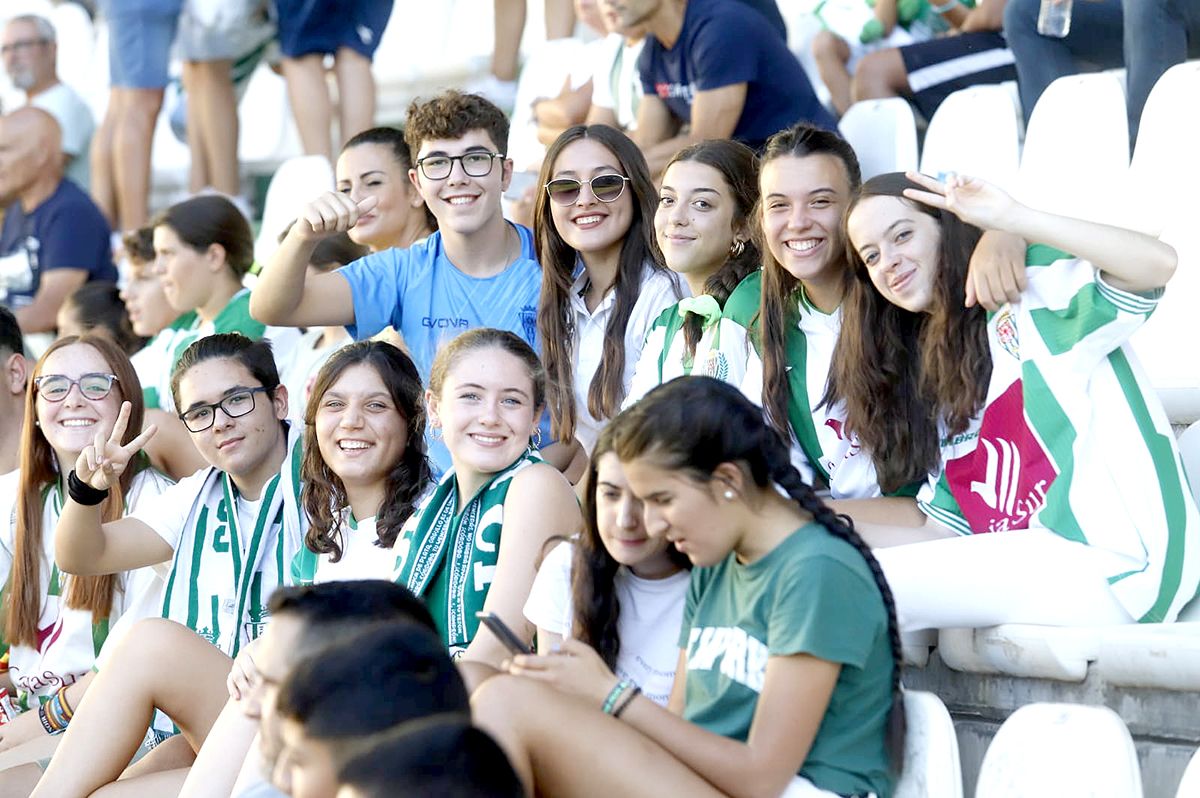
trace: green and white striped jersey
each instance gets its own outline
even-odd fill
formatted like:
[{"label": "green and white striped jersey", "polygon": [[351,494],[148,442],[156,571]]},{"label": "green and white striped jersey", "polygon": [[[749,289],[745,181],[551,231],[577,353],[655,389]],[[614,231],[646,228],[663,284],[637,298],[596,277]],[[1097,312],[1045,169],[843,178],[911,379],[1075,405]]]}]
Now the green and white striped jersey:
[{"label": "green and white striped jersey", "polygon": [[[881,495],[871,457],[863,453],[856,437],[845,431],[845,411],[840,405],[825,407],[822,402],[842,319],[840,308],[828,315],[811,304],[801,287],[795,327],[786,338],[789,389],[788,419],[792,432],[792,463],[810,484],[828,488],[833,498],[873,498]],[[761,304],[762,271],[749,275],[738,287],[726,303],[725,318],[738,326],[731,334],[751,343],[744,376],[740,386],[743,393],[758,404],[763,404],[763,367],[760,355],[761,342],[752,329]],[[733,347],[745,346],[734,342]]]},{"label": "green and white striped jersey", "polygon": [[988,331],[993,367],[984,409],[965,432],[942,441],[942,468],[919,493],[920,506],[933,519],[963,535],[1044,527],[1070,540],[1104,549],[1120,557],[1123,566],[1107,576],[1115,595],[1135,619],[1145,622],[1170,621],[1195,594],[1200,578],[1200,558],[1196,555],[1200,518],[1189,491],[1172,430],[1162,406],[1128,344],[1129,337],[1152,313],[1162,292],[1144,296],[1113,288],[1091,264],[1044,246],[1032,246],[1027,253],[1028,285],[1019,302],[1006,305],[989,317]]},{"label": "green and white striped jersey", "polygon": [[[690,375],[709,376],[737,386],[743,381],[750,349],[743,332],[738,329],[738,324],[720,316],[720,306],[710,297],[715,316],[706,320],[703,332],[692,357],[687,357],[686,338],[682,329],[687,317],[680,305],[700,298],[689,298],[664,309],[651,325],[635,369],[631,385],[622,406],[629,407],[654,388],[680,376]],[[746,277],[734,293],[751,278]]]}]

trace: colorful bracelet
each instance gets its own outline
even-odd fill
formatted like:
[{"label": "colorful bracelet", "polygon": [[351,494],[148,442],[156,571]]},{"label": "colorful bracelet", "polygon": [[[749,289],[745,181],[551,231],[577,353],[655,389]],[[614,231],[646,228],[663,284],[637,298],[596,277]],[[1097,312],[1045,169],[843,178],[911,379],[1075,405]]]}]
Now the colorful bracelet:
[{"label": "colorful bracelet", "polygon": [[55,736],[64,732],[67,726],[57,723],[51,712],[47,708],[49,702],[45,702],[40,705],[38,709],[39,719],[44,729],[48,735]]},{"label": "colorful bracelet", "polygon": [[627,679],[622,679],[614,686],[608,695],[602,707],[604,714],[612,714],[615,706],[622,694],[632,686],[632,682]]},{"label": "colorful bracelet", "polygon": [[67,702],[66,695],[67,686],[63,685],[55,694],[51,699],[51,703],[61,719],[64,726],[69,723],[73,716],[73,711]]},{"label": "colorful bracelet", "polygon": [[619,718],[622,714],[642,691],[639,686],[634,685],[632,689],[628,691],[625,697],[620,704],[616,706],[612,714],[615,718]]}]

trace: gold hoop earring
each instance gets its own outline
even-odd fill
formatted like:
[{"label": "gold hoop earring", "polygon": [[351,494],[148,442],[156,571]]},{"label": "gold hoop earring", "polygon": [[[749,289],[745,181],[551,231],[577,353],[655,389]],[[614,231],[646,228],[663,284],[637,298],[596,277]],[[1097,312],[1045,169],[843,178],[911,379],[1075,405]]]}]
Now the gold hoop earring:
[{"label": "gold hoop earring", "polygon": [[745,247],[745,240],[735,239],[730,248],[731,257],[735,258],[739,257],[743,254]]}]

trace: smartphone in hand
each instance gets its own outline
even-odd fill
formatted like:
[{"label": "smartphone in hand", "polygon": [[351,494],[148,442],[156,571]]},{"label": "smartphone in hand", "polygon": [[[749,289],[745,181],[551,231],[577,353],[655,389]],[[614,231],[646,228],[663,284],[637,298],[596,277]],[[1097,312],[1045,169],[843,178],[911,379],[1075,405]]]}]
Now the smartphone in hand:
[{"label": "smartphone in hand", "polygon": [[497,615],[491,612],[477,612],[476,616],[500,641],[513,655],[528,655],[534,653],[532,647],[528,645]]}]

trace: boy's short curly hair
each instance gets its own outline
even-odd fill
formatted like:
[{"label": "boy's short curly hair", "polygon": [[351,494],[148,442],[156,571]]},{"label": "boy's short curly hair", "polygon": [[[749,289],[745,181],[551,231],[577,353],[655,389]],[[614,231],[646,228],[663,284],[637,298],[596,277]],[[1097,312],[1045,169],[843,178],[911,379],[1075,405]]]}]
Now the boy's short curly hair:
[{"label": "boy's short curly hair", "polygon": [[450,90],[429,100],[412,102],[408,110],[404,130],[404,136],[414,160],[418,155],[421,144],[429,139],[457,139],[472,130],[485,130],[500,154],[507,154],[509,122],[505,114],[493,103],[479,95]]}]

